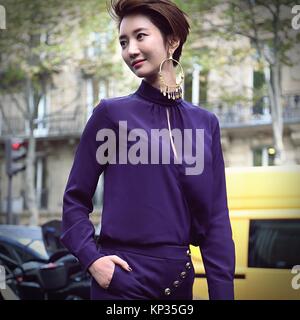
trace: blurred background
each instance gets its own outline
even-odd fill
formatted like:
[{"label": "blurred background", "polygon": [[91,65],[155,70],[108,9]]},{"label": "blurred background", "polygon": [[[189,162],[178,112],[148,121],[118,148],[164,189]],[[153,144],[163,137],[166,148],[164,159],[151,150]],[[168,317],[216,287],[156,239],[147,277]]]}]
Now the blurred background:
[{"label": "blurred background", "polygon": [[[239,299],[280,298],[300,298],[300,186],[300,5],[288,0],[243,0],[174,0],[189,16],[191,31],[180,61],[185,71],[184,99],[214,112],[220,121],[228,191],[228,201],[237,251],[236,292]],[[105,0],[46,0],[0,0],[0,225],[0,265],[6,266],[12,292],[8,297],[32,298],[38,289],[19,289],[20,280],[28,272],[46,272],[46,279],[53,278],[49,289],[43,289],[38,299],[55,298],[86,298],[72,290],[65,295],[52,295],[63,288],[69,286],[71,274],[83,288],[88,280],[75,268],[76,262],[70,255],[68,262],[64,261],[66,253],[59,242],[60,223],[64,190],[81,133],[94,108],[101,99],[130,94],[137,89],[141,80],[135,77],[122,60],[116,24],[108,14]],[[204,268],[198,251],[192,250],[197,274],[193,293],[196,299],[207,298]],[[101,176],[93,199],[94,209],[91,218],[98,233],[101,225],[103,179]],[[25,249],[21,245],[39,252],[43,257],[23,257]],[[28,267],[28,262],[38,261],[38,265]],[[53,284],[59,277],[63,281],[52,288]],[[66,272],[67,263],[76,269]],[[41,286],[47,286],[45,282],[39,283],[39,295]]]}]

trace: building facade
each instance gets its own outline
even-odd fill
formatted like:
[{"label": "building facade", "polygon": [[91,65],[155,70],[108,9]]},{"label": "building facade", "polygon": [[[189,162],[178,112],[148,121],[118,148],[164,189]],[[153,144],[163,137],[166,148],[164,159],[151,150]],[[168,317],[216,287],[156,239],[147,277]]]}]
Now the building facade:
[{"label": "building facade", "polygon": [[[35,189],[41,220],[42,221],[61,217],[64,190],[71,167],[76,148],[85,125],[95,107],[101,99],[129,94],[138,87],[140,80],[135,77],[123,62],[122,67],[122,74],[112,74],[101,78],[87,71],[87,68],[75,69],[67,65],[60,74],[56,75],[52,84],[47,87],[44,95],[40,101],[36,118],[36,126],[34,134],[36,138]],[[244,62],[238,65],[227,66],[222,70],[212,70],[206,75],[204,86],[200,68],[196,65],[191,66],[191,71],[186,76],[184,90],[186,94],[185,99],[210,110],[218,116],[222,132],[222,143],[226,167],[239,166],[264,166],[273,165],[275,151],[273,141],[272,120],[267,96],[262,98],[258,102],[251,99],[257,73],[251,63]],[[300,164],[300,75],[299,66],[283,67],[281,83],[283,91],[284,145],[287,155],[286,164]],[[1,143],[0,156],[0,224],[5,222],[7,187],[8,182],[5,170],[5,155],[4,146],[6,138],[12,136],[26,137],[28,129],[22,115],[16,111],[8,97],[1,97],[5,103],[5,117],[1,114],[0,123]],[[18,220],[25,223],[29,220],[24,197],[24,171],[13,178],[13,210]],[[247,97],[247,103],[236,102],[232,103],[224,102],[218,89],[221,85],[226,87],[228,95],[238,93]],[[101,177],[94,198],[94,218],[97,222],[97,213],[101,212],[102,202],[103,183]],[[89,60],[100,54],[91,47],[86,53]],[[206,101],[199,100],[205,87]],[[116,59],[121,59],[118,52]],[[101,37],[93,36],[101,41]]]}]

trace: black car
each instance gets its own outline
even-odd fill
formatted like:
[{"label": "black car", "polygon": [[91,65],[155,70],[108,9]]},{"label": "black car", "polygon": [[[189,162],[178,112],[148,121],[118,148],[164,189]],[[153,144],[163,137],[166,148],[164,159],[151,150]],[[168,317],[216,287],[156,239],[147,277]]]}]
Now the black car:
[{"label": "black car", "polygon": [[11,297],[13,293],[16,299],[37,300],[53,299],[58,300],[68,300],[89,299],[90,285],[90,276],[82,271],[81,267],[77,259],[66,250],[59,241],[60,229],[60,221],[53,221],[40,227],[7,225],[0,225],[0,267],[5,268],[6,288],[0,288],[0,299],[14,299]]}]

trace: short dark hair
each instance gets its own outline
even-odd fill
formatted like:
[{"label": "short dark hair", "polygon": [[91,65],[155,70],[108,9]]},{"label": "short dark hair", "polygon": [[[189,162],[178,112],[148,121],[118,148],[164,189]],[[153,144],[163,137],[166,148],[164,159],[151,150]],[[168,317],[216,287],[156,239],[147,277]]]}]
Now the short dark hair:
[{"label": "short dark hair", "polygon": [[[150,20],[162,33],[165,42],[165,44],[168,36],[175,37],[179,37],[180,43],[173,55],[173,58],[179,61],[182,51],[183,44],[185,43],[189,32],[190,26],[187,18],[187,14],[177,7],[175,4],[168,0],[111,0],[111,2],[108,11],[112,18],[117,21],[119,30],[122,19],[126,16],[138,13],[146,15]],[[172,63],[175,67],[175,62]]]}]

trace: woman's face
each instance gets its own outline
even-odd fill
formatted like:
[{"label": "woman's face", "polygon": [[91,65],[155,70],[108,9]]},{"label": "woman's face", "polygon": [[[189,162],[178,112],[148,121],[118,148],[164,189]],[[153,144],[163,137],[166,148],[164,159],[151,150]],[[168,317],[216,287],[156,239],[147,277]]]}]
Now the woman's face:
[{"label": "woman's face", "polygon": [[[122,56],[124,60],[133,73],[137,75],[139,78],[152,79],[150,82],[157,80],[157,76],[159,71],[159,67],[162,60],[168,57],[168,50],[165,46],[163,37],[160,31],[150,20],[147,16],[140,14],[135,14],[124,17],[121,22],[119,31],[120,35],[120,43],[122,51]],[[134,65],[135,61],[143,60],[143,62]]]}]

